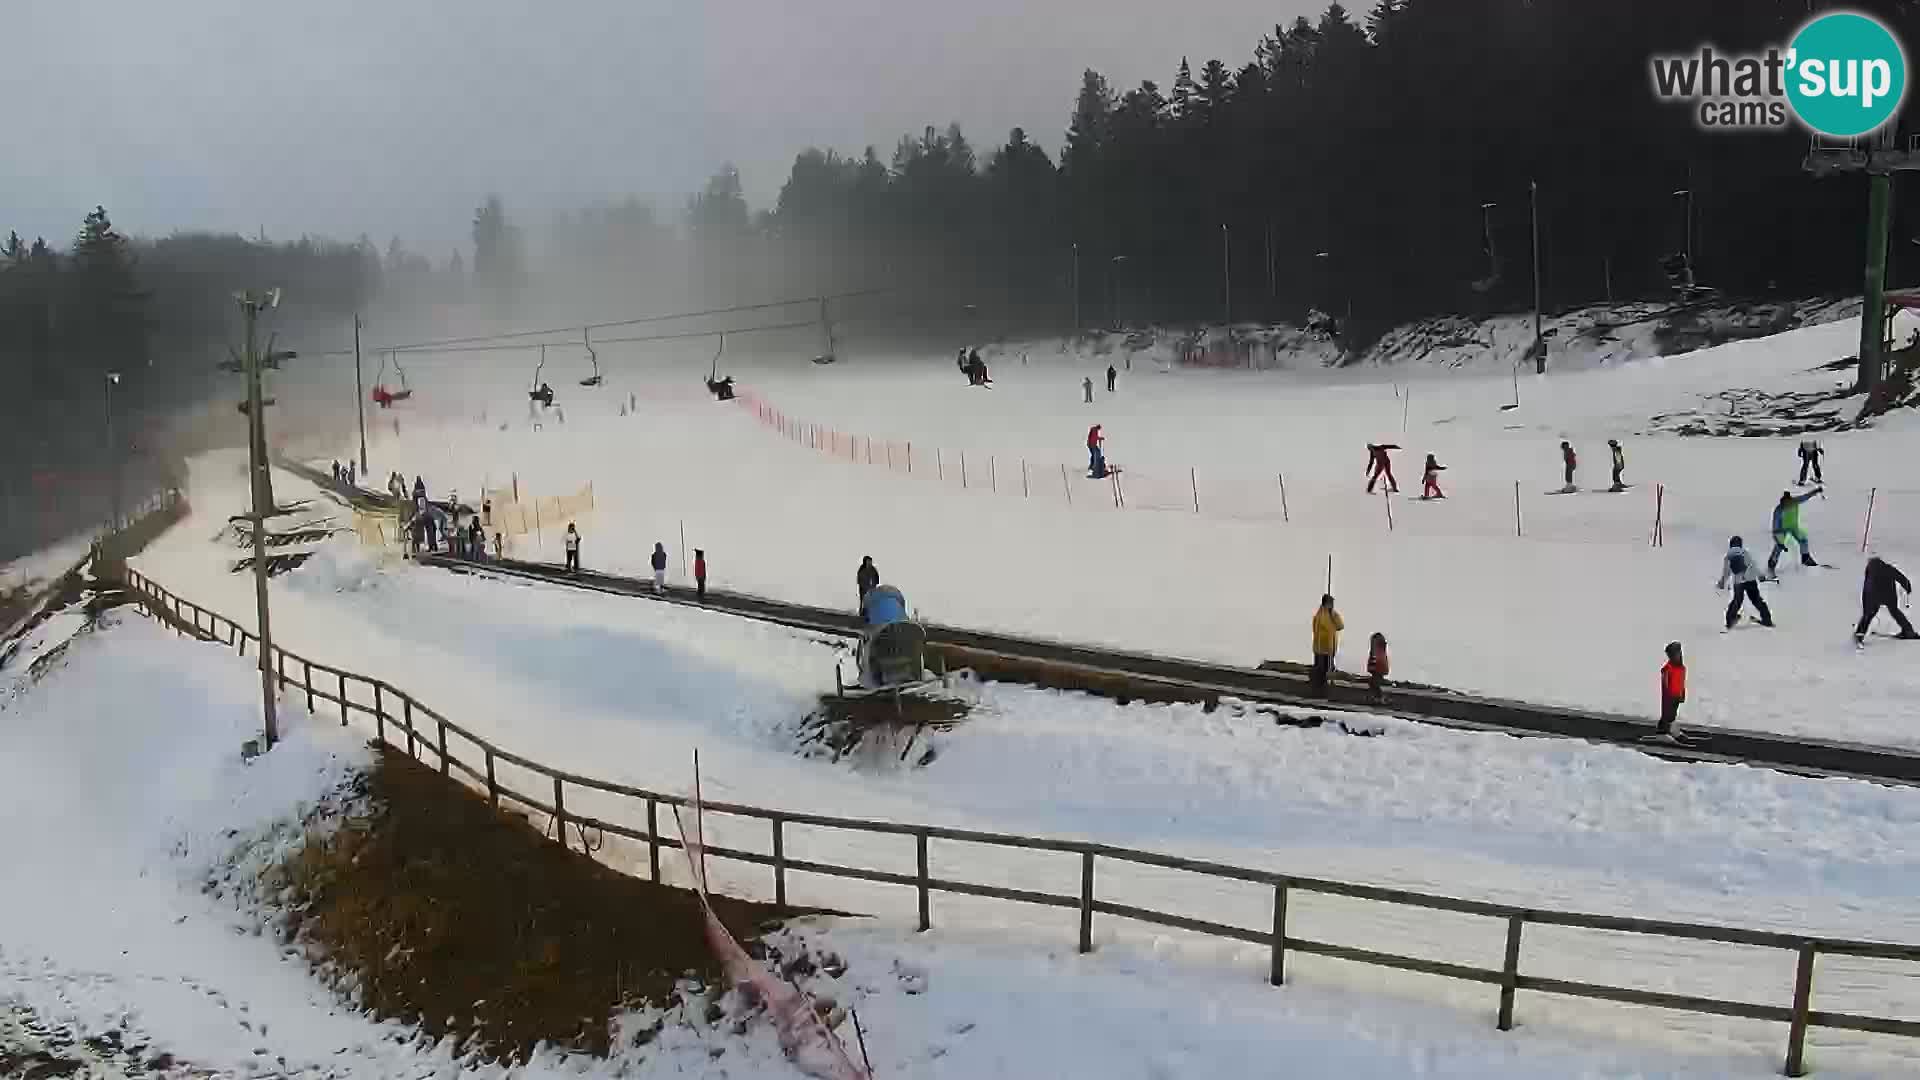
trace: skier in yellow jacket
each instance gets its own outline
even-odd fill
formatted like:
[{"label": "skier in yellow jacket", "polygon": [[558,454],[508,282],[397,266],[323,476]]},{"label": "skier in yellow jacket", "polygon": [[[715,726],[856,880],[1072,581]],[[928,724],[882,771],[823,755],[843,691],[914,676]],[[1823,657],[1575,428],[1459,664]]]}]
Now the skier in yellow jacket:
[{"label": "skier in yellow jacket", "polygon": [[1321,603],[1311,621],[1313,660],[1309,684],[1316,695],[1326,696],[1334,656],[1337,651],[1339,634],[1344,628],[1344,621],[1334,607],[1334,599],[1329,593],[1322,597]]}]

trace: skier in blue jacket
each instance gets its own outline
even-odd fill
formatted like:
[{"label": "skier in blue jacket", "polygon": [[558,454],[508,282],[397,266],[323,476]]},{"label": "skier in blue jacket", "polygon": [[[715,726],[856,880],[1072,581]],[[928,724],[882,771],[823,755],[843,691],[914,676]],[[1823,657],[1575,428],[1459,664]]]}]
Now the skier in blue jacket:
[{"label": "skier in blue jacket", "polygon": [[1823,492],[1823,488],[1817,487],[1799,497],[1783,491],[1773,513],[1771,526],[1773,545],[1768,562],[1768,577],[1776,577],[1779,557],[1787,551],[1787,540],[1791,538],[1797,541],[1802,565],[1819,566],[1810,553],[1807,533],[1800,523],[1800,507],[1807,501]]}]

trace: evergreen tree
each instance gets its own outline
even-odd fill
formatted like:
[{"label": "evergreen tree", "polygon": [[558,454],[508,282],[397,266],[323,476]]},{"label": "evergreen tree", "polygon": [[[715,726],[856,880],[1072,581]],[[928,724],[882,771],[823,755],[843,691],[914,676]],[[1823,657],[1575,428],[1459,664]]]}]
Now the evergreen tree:
[{"label": "evergreen tree", "polygon": [[66,314],[60,322],[68,329],[68,355],[84,385],[93,385],[110,370],[128,374],[147,365],[147,292],[139,287],[134,274],[134,259],[126,238],[116,231],[104,207],[98,206],[87,215],[75,240],[61,290]]},{"label": "evergreen tree", "polygon": [[1194,113],[1195,85],[1187,57],[1183,56],[1174,81],[1168,104],[1168,116],[1174,123],[1179,124],[1191,119]]}]

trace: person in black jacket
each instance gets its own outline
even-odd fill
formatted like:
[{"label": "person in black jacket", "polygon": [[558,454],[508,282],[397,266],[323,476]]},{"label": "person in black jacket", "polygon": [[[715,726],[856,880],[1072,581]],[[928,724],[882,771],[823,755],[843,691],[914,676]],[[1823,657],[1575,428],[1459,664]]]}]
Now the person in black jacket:
[{"label": "person in black jacket", "polygon": [[880,574],[871,556],[865,556],[857,571],[856,578],[861,609],[864,609],[865,598],[869,592],[880,584]]},{"label": "person in black jacket", "polygon": [[1862,614],[1855,633],[1856,644],[1862,643],[1870,625],[1883,606],[1901,628],[1901,639],[1915,639],[1920,637],[1899,606],[1898,590],[1912,591],[1912,584],[1896,567],[1876,556],[1868,560],[1864,571],[1862,602]]}]

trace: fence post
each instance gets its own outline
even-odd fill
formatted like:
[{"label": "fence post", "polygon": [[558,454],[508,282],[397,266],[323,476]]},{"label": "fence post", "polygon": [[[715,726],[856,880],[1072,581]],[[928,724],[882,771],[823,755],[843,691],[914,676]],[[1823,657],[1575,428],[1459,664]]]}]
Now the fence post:
[{"label": "fence post", "polygon": [[657,823],[657,801],[650,797],[646,801],[646,811],[648,835],[649,861],[651,880],[658,883],[660,879],[660,850]]},{"label": "fence post", "polygon": [[489,745],[483,745],[485,761],[487,787],[490,805],[493,809],[497,810],[499,805],[499,791],[495,775],[495,760],[493,748]]},{"label": "fence post", "polygon": [[285,690],[289,682],[286,671],[287,652],[279,646],[273,646],[277,655],[275,661],[280,689]]},{"label": "fence post", "polygon": [[1279,986],[1284,984],[1288,892],[1290,888],[1284,879],[1275,885],[1273,908],[1273,923],[1269,980],[1270,985]]},{"label": "fence post", "polygon": [[930,930],[930,899],[928,845],[928,836],[925,831],[915,833],[916,841],[918,904],[918,929],[923,932]]},{"label": "fence post", "polygon": [[383,701],[383,684],[375,681],[374,685],[375,695],[375,713],[377,741],[384,744],[385,740],[384,729],[386,717]]},{"label": "fence post", "polygon": [[1810,1008],[1811,986],[1817,945],[1810,941],[1802,944],[1798,952],[1789,1039],[1785,1068],[1786,1075],[1796,1077],[1805,1076],[1804,1046]]},{"label": "fence post", "polygon": [[563,850],[569,850],[565,832],[566,824],[566,818],[563,799],[562,781],[558,775],[553,775],[554,818],[559,841]]},{"label": "fence post", "polygon": [[436,716],[437,726],[437,747],[440,760],[440,771],[443,777],[450,775],[450,768],[447,749],[446,722],[442,719]]},{"label": "fence post", "polygon": [[771,818],[772,832],[772,854],[775,878],[775,905],[783,909],[786,905],[786,885],[783,840],[783,820],[777,816]]},{"label": "fence post", "polygon": [[1084,955],[1093,951],[1092,936],[1094,881],[1094,852],[1086,851],[1082,857],[1079,945],[1079,952]]},{"label": "fence post", "polygon": [[1288,507],[1288,502],[1284,480],[1284,474],[1279,474],[1278,476],[1280,495],[1282,504],[1283,516],[1283,523],[1290,523],[1290,515]]},{"label": "fence post", "polygon": [[[302,657],[303,673],[303,683],[307,696],[307,706],[310,714],[313,710],[315,701],[312,683],[312,664]],[[198,629],[196,620],[196,630]]]},{"label": "fence post", "polygon": [[1497,1026],[1500,1031],[1510,1031],[1513,1026],[1513,1015],[1517,985],[1522,932],[1525,920],[1524,912],[1509,916],[1504,959]]},{"label": "fence post", "polygon": [[1516,538],[1523,535],[1522,528],[1520,483],[1517,479],[1514,483],[1514,508],[1516,531]]},{"label": "fence post", "polygon": [[407,751],[410,758],[417,758],[416,739],[412,715],[413,702],[410,697],[402,695],[403,705],[403,715],[407,738]]},{"label": "fence post", "polygon": [[1871,526],[1871,519],[1877,495],[1877,487],[1870,489],[1869,503],[1866,514],[1861,545],[1862,554],[1867,551]]},{"label": "fence post", "polygon": [[345,672],[339,672],[338,690],[341,701],[341,726],[347,726],[349,719],[349,711]]}]

